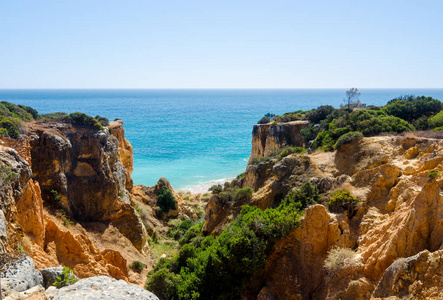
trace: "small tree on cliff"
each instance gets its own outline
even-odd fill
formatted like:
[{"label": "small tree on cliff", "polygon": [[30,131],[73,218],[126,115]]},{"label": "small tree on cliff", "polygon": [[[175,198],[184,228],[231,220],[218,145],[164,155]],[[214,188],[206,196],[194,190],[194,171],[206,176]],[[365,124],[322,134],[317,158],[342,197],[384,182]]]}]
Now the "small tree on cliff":
[{"label": "small tree on cliff", "polygon": [[345,104],[348,108],[350,110],[352,104],[357,103],[357,104],[360,103],[359,98],[359,97],[361,94],[358,89],[359,88],[351,88],[351,89],[346,91],[344,101]]},{"label": "small tree on cliff", "polygon": [[161,208],[161,212],[165,214],[166,214],[172,209],[176,209],[176,204],[177,202],[173,195],[171,191],[165,188],[163,188],[158,195],[157,202],[158,206]]}]

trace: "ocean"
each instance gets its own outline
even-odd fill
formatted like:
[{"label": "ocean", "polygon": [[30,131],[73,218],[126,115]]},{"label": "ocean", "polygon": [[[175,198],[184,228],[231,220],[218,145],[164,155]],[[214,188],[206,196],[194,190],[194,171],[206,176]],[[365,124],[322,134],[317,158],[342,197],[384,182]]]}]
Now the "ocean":
[{"label": "ocean", "polygon": [[[64,111],[68,113],[80,111],[93,116],[100,115],[112,120],[118,118],[123,120],[126,137],[134,147],[134,171],[132,175],[135,184],[154,185],[160,177],[166,177],[176,190],[189,190],[195,192],[205,192],[210,185],[232,179],[245,170],[251,149],[251,136],[252,126],[266,113],[282,114],[286,112],[312,109],[324,104],[338,107],[343,103],[345,89],[243,89],[197,90],[193,89],[179,90],[144,90],[140,89],[126,90],[120,89],[98,90],[61,90],[0,90],[0,100],[30,106],[43,113]],[[391,99],[401,95],[420,95],[431,96],[443,101],[443,89],[361,89],[360,101],[369,105],[384,105]]]}]

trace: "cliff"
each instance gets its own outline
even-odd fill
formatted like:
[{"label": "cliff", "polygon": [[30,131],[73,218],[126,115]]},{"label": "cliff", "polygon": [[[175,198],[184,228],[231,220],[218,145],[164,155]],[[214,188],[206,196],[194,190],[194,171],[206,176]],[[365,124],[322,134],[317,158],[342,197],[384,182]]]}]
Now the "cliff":
[{"label": "cliff", "polygon": [[[361,204],[354,216],[343,213],[331,213],[323,205],[316,205],[308,208],[300,226],[275,245],[267,261],[263,276],[264,280],[257,291],[247,298],[256,299],[363,299],[391,297],[395,299],[407,296],[419,299],[438,299],[442,294],[439,266],[443,263],[443,216],[442,179],[428,177],[428,171],[435,169],[443,172],[443,140],[426,136],[422,137],[409,134],[403,136],[383,136],[359,139],[347,144],[332,152],[317,152],[307,155],[293,154],[283,158],[274,158],[256,165],[249,164],[243,178],[232,181],[230,185],[240,187],[251,186],[255,192],[248,203],[262,208],[275,207],[286,193],[308,180],[317,185],[322,194],[322,204],[326,204],[332,192],[337,189],[346,189],[356,196]],[[221,203],[218,196],[213,196],[207,206],[204,230],[217,235],[238,213],[240,204],[235,203],[228,205]],[[327,258],[332,259],[338,267],[332,272],[324,267]],[[342,250],[343,248],[355,249],[355,252]]]},{"label": "cliff", "polygon": [[128,270],[129,263],[136,260],[149,264],[145,254],[147,250],[146,231],[130,197],[128,189],[132,189],[132,147],[124,136],[123,121],[111,122],[110,130],[99,131],[90,127],[59,122],[36,122],[26,123],[25,133],[16,139],[0,136],[0,169],[0,242],[1,252],[16,253],[27,251],[34,261],[37,269],[62,265],[69,266],[79,278],[103,275],[140,284],[144,281],[138,274]]},{"label": "cliff", "polygon": [[272,124],[257,124],[253,126],[252,137],[252,148],[251,155],[249,159],[249,164],[253,158],[265,157],[271,153],[287,146],[303,146],[303,140],[300,134],[300,131],[308,126],[309,122],[307,121],[292,121],[292,122]]}]

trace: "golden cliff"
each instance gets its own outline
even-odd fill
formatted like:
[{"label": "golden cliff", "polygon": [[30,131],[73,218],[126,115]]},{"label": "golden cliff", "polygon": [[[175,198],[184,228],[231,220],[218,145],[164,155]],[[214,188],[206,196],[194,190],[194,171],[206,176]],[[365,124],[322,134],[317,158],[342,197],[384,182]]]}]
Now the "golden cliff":
[{"label": "golden cliff", "polygon": [[112,133],[64,123],[29,123],[25,134],[16,140],[0,136],[0,178],[1,182],[0,197],[0,246],[3,251],[12,252],[27,251],[33,259],[37,269],[62,265],[70,266],[79,278],[101,275],[105,275],[141,284],[145,281],[137,275],[128,273],[128,264],[135,260],[148,263],[145,253],[147,249],[145,229],[129,195],[129,189],[132,189],[132,145],[124,138],[123,121],[111,122]]},{"label": "golden cliff", "polygon": [[[259,299],[363,299],[382,298],[399,299],[406,296],[416,299],[441,299],[443,292],[442,270],[443,260],[443,179],[429,177],[428,172],[433,169],[443,172],[443,140],[431,137],[421,137],[408,134],[404,136],[383,136],[360,139],[344,145],[334,152],[317,152],[307,155],[292,154],[282,159],[275,158],[257,165],[249,165],[243,177],[231,182],[231,186],[251,186],[255,192],[249,204],[257,206],[263,209],[278,204],[286,193],[308,179],[322,191],[322,203],[326,204],[332,191],[339,189],[347,189],[357,196],[361,205],[355,215],[330,213],[324,205],[315,205],[308,208],[300,226],[275,245],[265,268],[265,280],[255,297]],[[217,235],[240,210],[236,203],[229,206],[220,203],[217,196],[213,196],[207,206],[204,230]],[[340,266],[333,271],[327,271],[323,265],[336,247],[353,249]]]},{"label": "golden cliff", "polygon": [[251,155],[249,159],[249,163],[254,158],[265,157],[271,153],[287,146],[303,146],[303,140],[300,134],[301,130],[307,127],[309,123],[308,121],[292,121],[292,122],[272,124],[257,124],[253,126],[252,137],[252,148]]}]

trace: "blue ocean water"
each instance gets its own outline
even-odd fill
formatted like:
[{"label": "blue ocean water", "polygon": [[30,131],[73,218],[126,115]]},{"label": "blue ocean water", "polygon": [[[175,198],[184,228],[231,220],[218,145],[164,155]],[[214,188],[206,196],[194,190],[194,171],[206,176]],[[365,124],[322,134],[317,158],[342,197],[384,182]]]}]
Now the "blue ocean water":
[{"label": "blue ocean water", "polygon": [[[234,177],[245,170],[251,147],[251,135],[252,127],[267,111],[279,114],[300,109],[305,110],[324,105],[332,105],[336,107],[343,103],[345,89],[270,89],[240,90],[233,90],[0,90],[0,100],[30,106],[42,113],[62,111],[69,113],[79,111],[95,116],[100,115],[112,120],[119,118],[123,120],[126,136],[134,148],[134,171],[132,175],[135,184],[154,185],[160,177],[167,177],[175,189],[189,189],[198,186],[206,187],[211,182]],[[443,89],[361,89],[361,102],[371,105],[383,105],[391,99],[400,95],[420,95],[431,96],[443,101]]]}]

